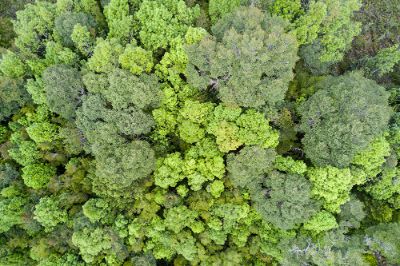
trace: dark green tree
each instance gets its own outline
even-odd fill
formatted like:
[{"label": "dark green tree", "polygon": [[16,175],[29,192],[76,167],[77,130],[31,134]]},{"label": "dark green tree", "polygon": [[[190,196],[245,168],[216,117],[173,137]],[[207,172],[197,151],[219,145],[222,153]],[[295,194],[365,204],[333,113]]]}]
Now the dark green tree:
[{"label": "dark green tree", "polygon": [[52,111],[60,115],[66,119],[73,119],[75,116],[75,112],[81,100],[80,98],[84,93],[84,88],[79,71],[71,67],[64,65],[55,65],[46,69],[43,74],[44,88],[45,88],[47,103],[51,111]]},{"label": "dark green tree", "polygon": [[355,265],[366,266],[371,265],[365,260],[364,253],[364,247],[361,239],[357,237],[349,237],[339,230],[333,230],[326,233],[315,239],[303,234],[299,234],[295,239],[281,241],[280,246],[284,253],[284,259],[280,262],[285,266],[316,265],[320,266],[324,265]]},{"label": "dark green tree", "polygon": [[229,154],[227,158],[227,166],[228,176],[232,181],[235,186],[245,188],[250,188],[259,186],[263,179],[265,174],[269,172],[272,168],[276,153],[271,149],[263,149],[256,146],[251,147],[245,147],[237,154]]},{"label": "dark green tree", "polygon": [[250,193],[256,209],[264,219],[279,228],[286,229],[291,229],[305,222],[315,214],[318,213],[319,205],[315,200],[311,198],[311,183],[303,176],[295,174],[286,174],[274,171],[264,178],[262,185],[253,189]]},{"label": "dark green tree", "polygon": [[148,142],[138,140],[118,146],[106,146],[102,149],[96,152],[96,171],[93,180],[94,191],[101,195],[103,194],[112,196],[114,192],[116,194],[126,191],[125,189],[135,186],[136,182],[152,173],[155,168],[155,154]]},{"label": "dark green tree", "polygon": [[96,28],[96,22],[92,16],[82,12],[74,13],[76,12],[68,12],[58,16],[55,20],[55,35],[60,39],[62,44],[67,47],[73,47],[74,43],[71,37],[74,30],[74,27],[78,24],[84,27],[91,32],[95,32]]},{"label": "dark green tree", "polygon": [[388,93],[380,86],[373,81],[367,79],[356,73],[351,73],[340,77],[330,77],[319,84],[320,89],[303,104],[299,110],[302,116],[300,129],[306,134],[302,141],[306,155],[313,163],[319,166],[332,165],[339,167],[344,167],[348,166],[356,154],[367,147],[370,142],[384,131],[390,118],[391,111],[388,105]]},{"label": "dark green tree", "polygon": [[25,90],[23,86],[23,79],[16,79],[10,78],[0,75],[0,103],[1,107],[0,112],[0,122],[6,119],[15,113],[21,107],[27,102],[29,101],[29,97]]},{"label": "dark green tree", "polygon": [[[154,125],[154,121],[149,112],[159,104],[161,93],[158,82],[155,76],[144,74],[138,77],[132,75],[129,71],[117,69],[108,75],[90,73],[84,76],[83,79],[89,94],[83,98],[82,107],[78,110],[77,125],[83,132],[90,143],[98,143],[100,138],[97,135],[114,134],[124,137],[131,138],[149,133]],[[103,129],[103,132],[98,132]],[[116,139],[112,136],[111,139]]]},{"label": "dark green tree", "polygon": [[187,68],[188,82],[203,91],[208,90],[217,92],[220,100],[227,104],[249,107],[263,107],[274,108],[276,104],[282,101],[290,81],[293,77],[292,70],[297,59],[297,43],[293,35],[285,31],[285,21],[276,17],[272,17],[255,8],[241,8],[226,16],[217,23],[212,29],[215,37],[207,36],[200,43],[190,46],[187,50],[189,61]]},{"label": "dark green tree", "polygon": [[0,189],[2,189],[8,186],[19,177],[19,173],[16,169],[15,167],[10,164],[6,163],[2,163],[1,165],[0,163]]},{"label": "dark green tree", "polygon": [[393,223],[383,224],[384,223],[367,228],[365,237],[364,242],[368,248],[374,255],[377,261],[381,261],[381,256],[387,259],[387,263],[398,263],[400,255],[400,244],[398,240],[400,236],[400,223]]}]

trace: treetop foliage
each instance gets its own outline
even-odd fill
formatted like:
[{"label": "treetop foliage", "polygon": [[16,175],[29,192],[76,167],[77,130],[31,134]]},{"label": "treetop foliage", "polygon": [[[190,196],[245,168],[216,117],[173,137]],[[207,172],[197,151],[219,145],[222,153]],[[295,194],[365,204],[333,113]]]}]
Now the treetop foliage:
[{"label": "treetop foliage", "polygon": [[400,117],[399,34],[398,3],[394,0],[128,0],[3,0],[0,6],[0,265],[80,266],[87,265],[131,266],[136,265],[366,265],[398,265],[400,261],[399,231],[400,215],[400,189],[398,159],[400,155]]},{"label": "treetop foliage", "polygon": [[214,90],[218,92],[218,98],[223,102],[229,105],[236,105],[246,107],[265,107],[274,108],[275,104],[283,100],[289,82],[293,76],[292,70],[296,61],[297,44],[293,35],[285,32],[285,20],[278,18],[272,17],[255,8],[242,8],[226,16],[215,25],[212,30],[215,37],[208,36],[196,45],[190,46],[187,50],[189,61],[187,68],[189,83],[202,90]]},{"label": "treetop foliage", "polygon": [[356,73],[352,73],[337,78],[333,77],[329,77],[318,85],[321,88],[302,105],[299,111],[302,115],[301,124],[301,128],[305,134],[303,141],[305,151],[308,156],[316,165],[323,166],[328,164],[339,167],[347,167],[357,153],[366,148],[369,143],[377,136],[383,133],[390,117],[391,111],[388,105],[388,93],[380,86],[373,81],[367,79]]}]

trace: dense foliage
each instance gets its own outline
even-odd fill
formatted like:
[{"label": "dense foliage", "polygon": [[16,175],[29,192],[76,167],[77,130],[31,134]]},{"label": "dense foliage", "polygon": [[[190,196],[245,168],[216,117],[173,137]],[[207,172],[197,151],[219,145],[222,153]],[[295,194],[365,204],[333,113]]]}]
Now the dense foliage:
[{"label": "dense foliage", "polygon": [[0,266],[161,265],[370,265],[400,265],[400,189],[398,161],[400,157],[400,5],[396,0],[32,0],[4,0],[0,5]]}]

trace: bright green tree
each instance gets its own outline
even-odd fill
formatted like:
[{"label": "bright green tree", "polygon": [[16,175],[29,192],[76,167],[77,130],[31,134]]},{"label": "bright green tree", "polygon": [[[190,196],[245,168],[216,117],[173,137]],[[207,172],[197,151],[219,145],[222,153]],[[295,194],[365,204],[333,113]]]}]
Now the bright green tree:
[{"label": "bright green tree", "polygon": [[58,131],[58,126],[55,124],[46,121],[44,122],[40,122],[34,123],[28,127],[26,129],[28,134],[30,138],[36,142],[37,144],[45,142],[50,142],[54,141],[57,137]]},{"label": "bright green tree", "polygon": [[134,37],[132,36],[133,20],[133,16],[129,14],[129,0],[111,0],[108,5],[104,9],[104,14],[106,18],[109,30],[108,37],[111,38],[115,38],[121,41],[123,44],[130,41]]},{"label": "bright green tree", "polygon": [[88,59],[87,64],[88,68],[93,71],[99,73],[107,73],[113,71],[116,66],[118,66],[118,58],[123,52],[123,47],[116,38],[112,38],[114,39],[105,40],[101,38],[97,38],[95,47],[93,51],[93,55]]},{"label": "bright green tree", "polygon": [[214,24],[221,18],[226,15],[230,13],[235,9],[239,7],[242,1],[243,0],[210,0],[209,3],[209,8],[208,12],[211,19],[211,22]]},{"label": "bright green tree", "polygon": [[34,214],[34,219],[38,221],[41,225],[45,227],[45,231],[52,231],[57,224],[65,223],[68,218],[67,211],[61,208],[60,205],[59,199],[52,197],[43,197],[35,207]]},{"label": "bright green tree", "polygon": [[146,50],[154,51],[160,48],[166,49],[169,47],[172,40],[177,37],[183,37],[188,29],[193,23],[196,18],[199,14],[199,7],[190,8],[186,6],[185,2],[182,0],[144,0],[140,5],[139,10],[134,14],[139,23],[139,36],[142,43]]},{"label": "bright green tree", "polygon": [[106,200],[99,198],[90,198],[82,207],[82,209],[84,214],[92,223],[99,222],[99,221],[107,223],[111,220],[115,219],[115,217],[109,215],[112,207],[110,205]]},{"label": "bright green tree", "polygon": [[56,14],[55,10],[55,6],[53,3],[45,2],[40,2],[33,4],[27,4],[24,10],[17,11],[17,18],[13,25],[17,36],[15,40],[15,45],[24,52],[26,52],[43,56],[43,40],[52,40],[52,32],[54,28],[54,22]]},{"label": "bright green tree", "polygon": [[14,53],[10,51],[6,51],[8,52],[4,53],[0,61],[0,71],[7,77],[14,78],[18,78],[24,75],[26,71],[25,66],[21,59]]},{"label": "bright green tree", "polygon": [[340,212],[340,206],[345,203],[350,199],[350,191],[354,184],[355,184],[354,179],[349,169],[340,169],[330,166],[322,168],[312,168],[307,171],[307,175],[310,180],[312,184],[312,194],[317,198],[322,200],[324,208],[332,212]]},{"label": "bright green tree", "polygon": [[23,216],[25,212],[24,206],[27,204],[27,199],[21,195],[20,191],[14,187],[10,187],[2,189],[0,197],[0,214],[2,218],[0,221],[0,232],[2,233],[6,232],[11,229],[15,225],[19,225],[23,223]]},{"label": "bright green tree", "polygon": [[322,0],[320,1],[311,1],[308,12],[296,21],[296,30],[301,43],[312,43],[314,47],[319,47],[319,50],[313,50],[303,56],[306,62],[311,62],[308,57],[313,56],[318,57],[309,65],[312,67],[316,64],[327,62],[333,63],[342,60],[345,52],[349,49],[353,38],[359,34],[361,30],[361,23],[354,21],[353,13],[361,8],[361,0]]},{"label": "bright green tree", "polygon": [[317,233],[330,230],[338,227],[338,225],[335,218],[330,212],[324,210],[319,212],[310,218],[304,225],[304,229]]},{"label": "bright green tree", "polygon": [[400,45],[397,44],[390,47],[382,49],[373,57],[368,59],[366,65],[366,69],[368,74],[373,77],[376,76],[381,77],[386,74],[388,74],[393,71],[395,66],[400,62]]},{"label": "bright green tree", "polygon": [[120,249],[120,252],[114,252],[114,250],[119,248],[118,241],[119,239],[115,232],[110,228],[94,227],[85,227],[78,231],[75,231],[72,236],[72,242],[75,246],[79,248],[80,254],[86,263],[97,263],[101,261],[105,258],[108,259],[114,259],[116,255],[119,263],[125,259],[127,253]]},{"label": "bright green tree", "polygon": [[119,58],[119,62],[122,68],[128,70],[132,73],[138,75],[144,72],[149,73],[152,69],[154,64],[153,61],[152,51],[147,51],[140,47],[136,47],[131,44],[126,46],[124,51]]},{"label": "bright green tree", "polygon": [[36,164],[32,164],[25,166],[22,170],[22,177],[26,185],[35,189],[39,189],[45,187],[48,183],[52,177],[56,176],[56,169],[52,166],[48,164],[40,163],[34,163]]}]

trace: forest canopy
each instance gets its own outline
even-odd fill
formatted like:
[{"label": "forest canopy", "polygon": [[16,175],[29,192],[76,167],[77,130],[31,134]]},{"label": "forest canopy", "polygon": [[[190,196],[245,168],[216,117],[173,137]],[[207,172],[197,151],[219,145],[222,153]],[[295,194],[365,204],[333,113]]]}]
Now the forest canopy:
[{"label": "forest canopy", "polygon": [[253,265],[318,265],[395,266],[400,264],[400,45],[400,5],[397,0],[40,0],[3,0],[0,6],[0,266],[59,266],[109,265],[116,266],[172,265],[230,266]]}]

